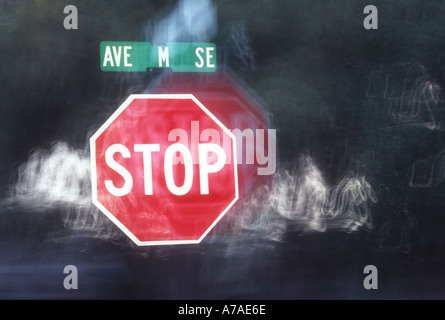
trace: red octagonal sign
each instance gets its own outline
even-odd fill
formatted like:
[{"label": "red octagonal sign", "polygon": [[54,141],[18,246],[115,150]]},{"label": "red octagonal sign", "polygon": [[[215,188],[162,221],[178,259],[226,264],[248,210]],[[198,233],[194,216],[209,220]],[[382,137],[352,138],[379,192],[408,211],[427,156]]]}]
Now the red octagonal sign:
[{"label": "red octagonal sign", "polygon": [[93,203],[138,245],[178,244],[183,243],[199,243],[238,199],[238,187],[235,137],[213,114],[191,94],[145,94],[143,95],[131,95],[90,139],[91,155],[92,189]]}]

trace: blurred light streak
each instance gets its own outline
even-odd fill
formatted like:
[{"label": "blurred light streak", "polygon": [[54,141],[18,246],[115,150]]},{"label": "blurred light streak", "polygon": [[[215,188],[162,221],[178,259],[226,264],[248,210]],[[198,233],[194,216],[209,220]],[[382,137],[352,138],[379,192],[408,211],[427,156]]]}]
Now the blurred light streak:
[{"label": "blurred light streak", "polygon": [[345,175],[335,186],[330,186],[323,177],[322,173],[310,156],[302,155],[297,166],[290,171],[283,168],[269,186],[263,186],[253,192],[250,197],[241,201],[240,214],[237,223],[239,228],[250,232],[257,237],[279,242],[283,240],[288,231],[309,232],[322,232],[330,230],[353,232],[362,228],[372,228],[372,221],[371,210],[373,203],[377,202],[376,195],[368,181],[363,176]]},{"label": "blurred light streak", "polygon": [[143,28],[143,32],[144,41],[150,41],[155,45],[165,44],[167,42],[183,41],[184,42],[203,42],[208,41],[216,35],[217,31],[217,11],[211,0],[180,0],[175,8],[165,17],[159,21],[148,20]]},{"label": "blurred light streak", "polygon": [[28,161],[21,165],[18,169],[15,183],[10,188],[9,197],[2,201],[4,206],[22,208],[32,212],[47,214],[53,210],[59,210],[65,226],[70,229],[88,232],[88,236],[104,238],[113,238],[117,235],[107,218],[92,205],[91,198],[90,159],[87,151],[73,148],[69,146],[64,142],[54,142],[49,149],[35,149],[30,153]]}]

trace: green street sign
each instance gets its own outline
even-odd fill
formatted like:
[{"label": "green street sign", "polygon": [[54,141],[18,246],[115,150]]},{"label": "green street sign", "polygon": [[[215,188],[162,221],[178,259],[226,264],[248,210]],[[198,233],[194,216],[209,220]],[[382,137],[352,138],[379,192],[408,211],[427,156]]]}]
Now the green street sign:
[{"label": "green street sign", "polygon": [[145,72],[149,69],[154,68],[170,68],[175,72],[213,72],[217,70],[216,61],[216,45],[212,43],[180,42],[168,42],[164,45],[151,45],[150,42],[126,42],[104,41],[100,43],[100,52],[101,70],[108,72]]}]

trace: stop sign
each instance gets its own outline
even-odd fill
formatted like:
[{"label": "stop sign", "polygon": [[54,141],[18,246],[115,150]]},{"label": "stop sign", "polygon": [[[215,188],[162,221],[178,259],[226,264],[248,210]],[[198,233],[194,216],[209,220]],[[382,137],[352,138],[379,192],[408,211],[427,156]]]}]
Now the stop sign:
[{"label": "stop sign", "polygon": [[191,73],[165,72],[148,88],[148,92],[157,94],[184,93],[192,94],[212,112],[236,137],[237,142],[238,174],[240,197],[249,196],[257,186],[270,182],[270,177],[275,173],[276,151],[275,130],[271,128],[272,122],[265,106],[259,97],[233,73],[228,68],[220,68],[217,72],[193,74]]},{"label": "stop sign", "polygon": [[[267,198],[264,190],[270,190],[276,167],[276,132],[272,127],[273,123],[271,114],[269,114],[268,109],[260,97],[229,69],[224,67],[218,67],[218,71],[209,73],[193,73],[165,72],[149,85],[146,93],[159,94],[183,93],[192,94],[202,103],[235,135],[237,144],[239,196],[239,200],[231,211],[230,215],[225,216],[212,235],[220,236],[237,235],[241,232],[240,225],[252,223],[257,219],[261,219],[260,210],[253,209],[261,200]],[[259,193],[266,197],[256,197]]]},{"label": "stop sign", "polygon": [[90,139],[91,155],[92,193],[93,203],[138,245],[199,243],[238,199],[238,185],[235,137],[206,107],[191,94],[143,94],[130,96]]}]

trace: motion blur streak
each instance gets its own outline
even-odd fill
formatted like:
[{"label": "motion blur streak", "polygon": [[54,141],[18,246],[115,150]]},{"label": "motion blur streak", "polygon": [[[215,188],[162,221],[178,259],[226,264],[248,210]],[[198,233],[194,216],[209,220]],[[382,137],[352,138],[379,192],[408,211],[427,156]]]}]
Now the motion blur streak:
[{"label": "motion blur streak", "polygon": [[232,49],[236,64],[242,71],[254,70],[258,70],[255,50],[252,48],[251,43],[252,42],[248,34],[246,25],[246,21],[232,21],[229,25],[229,38],[227,41],[226,46]]},{"label": "motion blur streak", "polygon": [[176,7],[169,15],[160,21],[156,22],[149,20],[143,29],[143,35],[146,41],[151,41],[155,44],[164,44],[167,42],[181,41],[196,42],[202,42],[207,41],[215,36],[217,32],[217,11],[210,0],[180,0]]},{"label": "motion blur streak", "polygon": [[445,178],[445,150],[441,150],[438,154],[433,157],[426,158],[415,161],[411,166],[411,175],[409,183],[409,187],[426,188],[435,187],[439,185]]},{"label": "motion blur streak", "polygon": [[90,166],[89,155],[86,151],[72,148],[63,142],[54,142],[49,150],[39,149],[32,151],[27,162],[20,166],[17,173],[17,181],[10,191],[10,197],[2,203],[12,206],[22,207],[35,212],[47,212],[51,210],[61,210],[64,225],[70,229],[88,232],[88,236],[110,238],[115,236],[107,218],[92,206],[91,197]]},{"label": "motion blur streak", "polygon": [[380,93],[388,106],[390,116],[397,125],[415,125],[422,126],[431,130],[443,130],[442,118],[440,117],[443,113],[443,96],[441,86],[431,74],[427,67],[417,64],[410,63],[395,67],[389,67],[390,71],[381,72],[381,71],[370,73],[367,96],[378,96],[378,92],[373,93],[371,89],[377,82],[386,83],[386,87]]},{"label": "motion blur streak", "polygon": [[13,191],[16,198],[20,201],[40,200],[35,203],[36,208],[46,209],[46,204],[58,203],[63,204],[73,203],[82,204],[90,204],[91,198],[86,188],[89,183],[89,176],[90,174],[88,158],[81,150],[76,150],[69,147],[66,143],[60,142],[54,143],[49,151],[37,149],[32,152],[27,163],[21,165],[18,171],[18,179]]},{"label": "motion blur streak", "polygon": [[[311,157],[306,155],[301,157],[297,168],[291,171],[283,170],[272,183],[270,187],[262,187],[252,194],[250,199],[246,200],[242,205],[243,213],[237,223],[242,228],[248,230],[261,237],[275,241],[282,241],[287,231],[300,231],[298,232],[337,230],[348,232],[358,231],[360,227],[372,228],[371,210],[372,204],[378,200],[371,186],[363,176],[348,175],[341,179],[337,185],[331,187],[327,184],[318,168]],[[258,218],[255,218],[255,212],[261,212]]]},{"label": "motion blur streak", "polygon": [[[361,227],[371,227],[371,204],[377,201],[374,192],[364,177],[358,176],[345,176],[335,187],[329,187],[312,158],[306,155],[301,157],[298,166],[293,171],[282,170],[281,174],[277,174],[271,184],[261,186],[254,191],[248,199],[242,199],[241,203],[234,211],[236,229],[242,234],[272,241],[282,241],[287,231],[315,231],[340,230],[348,232],[356,231]],[[55,142],[49,150],[36,149],[31,153],[27,162],[20,166],[15,184],[6,203],[19,206],[35,212],[41,212],[53,209],[61,210],[66,228],[84,232],[86,236],[115,240],[121,236],[108,219],[91,204],[91,190],[89,157],[86,151],[74,149],[62,142]],[[227,239],[229,234],[223,235]]]}]

